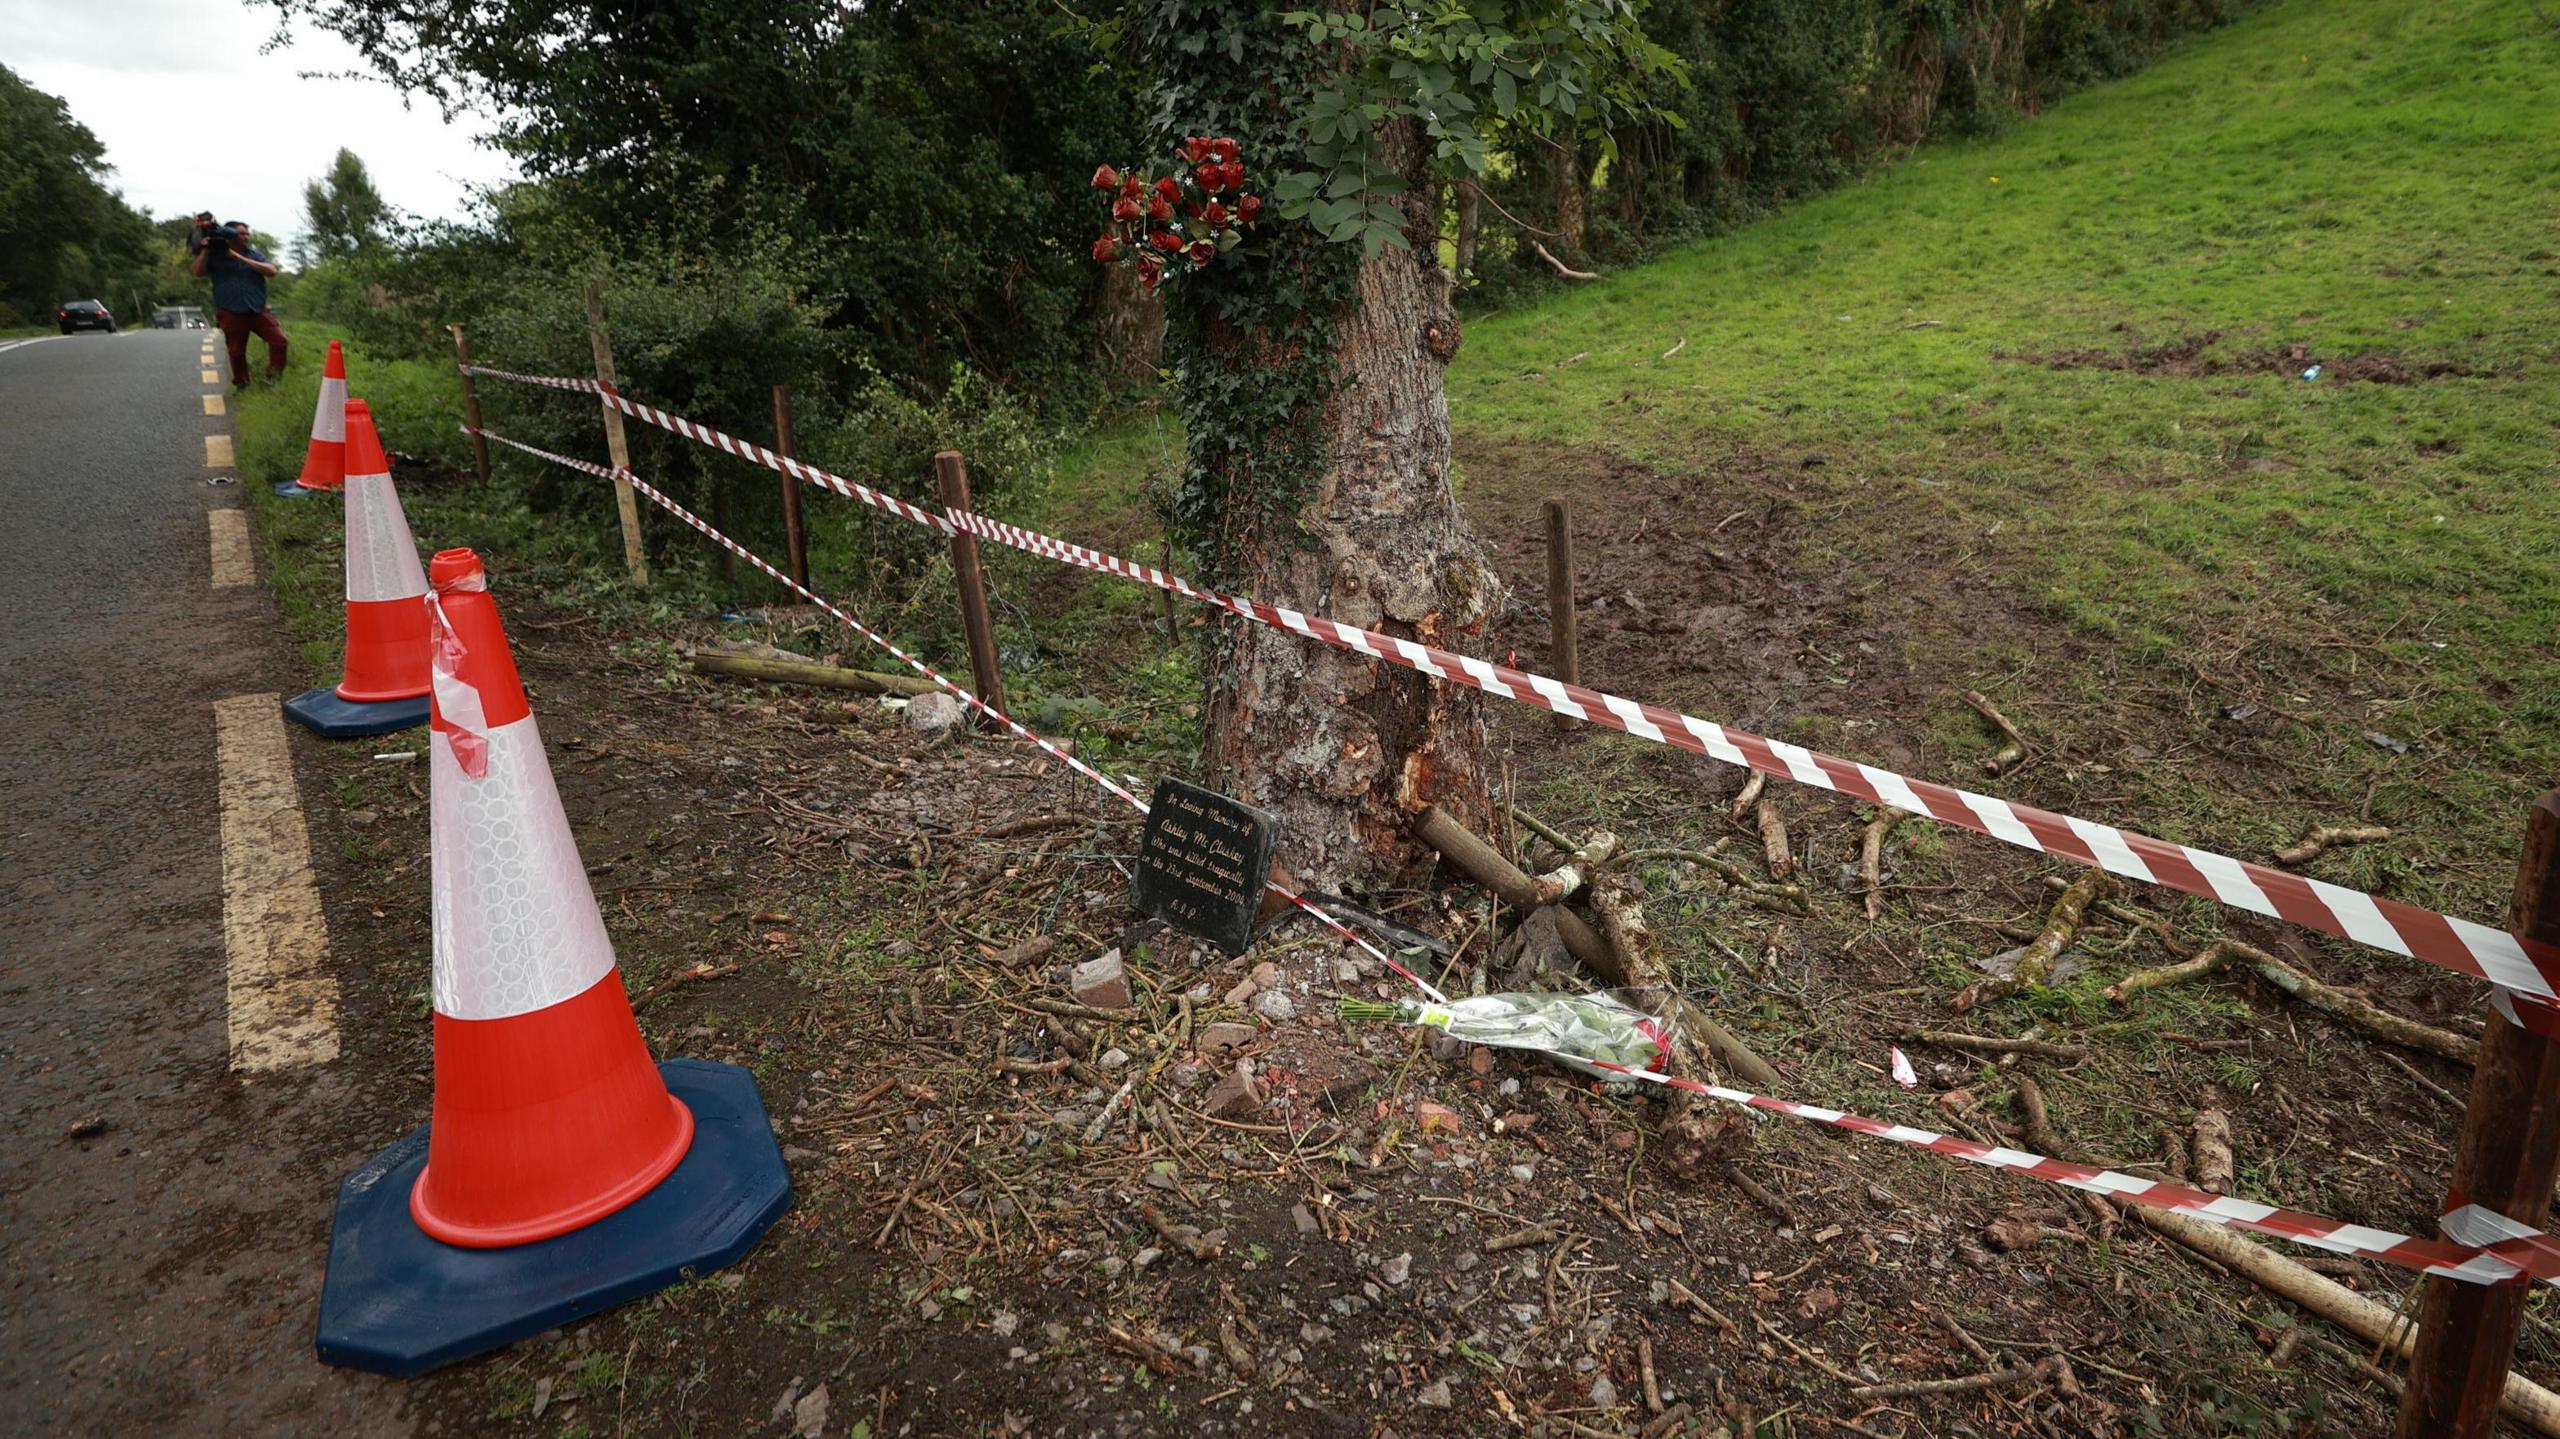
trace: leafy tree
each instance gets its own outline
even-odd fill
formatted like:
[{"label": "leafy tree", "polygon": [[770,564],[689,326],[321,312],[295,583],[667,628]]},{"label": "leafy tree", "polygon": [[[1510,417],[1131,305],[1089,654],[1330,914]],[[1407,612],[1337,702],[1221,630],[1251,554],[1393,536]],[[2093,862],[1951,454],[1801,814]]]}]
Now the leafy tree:
[{"label": "leafy tree", "polygon": [[797,237],[801,285],[830,306],[825,322],[882,372],[930,387],[958,360],[1039,394],[1090,394],[1090,313],[1101,283],[1086,260],[1085,155],[1129,147],[1139,129],[1137,86],[1097,67],[1081,38],[1061,34],[1051,0],[780,0],[754,5],[668,0],[265,0],[286,14],[338,32],[403,90],[494,115],[498,139],[566,220],[623,249],[675,250],[717,261],[744,230],[770,228]]},{"label": "leafy tree", "polygon": [[0,300],[29,317],[49,317],[59,301],[74,298],[100,298],[121,314],[129,304],[161,298],[154,274],[155,255],[149,221],[104,182],[105,152],[95,135],[71,116],[61,99],[28,86],[14,71],[0,65]]},{"label": "leafy tree", "polygon": [[[1247,0],[1139,0],[1124,30],[1103,32],[1153,73],[1160,146],[1190,135],[1234,136],[1288,219],[1168,288],[1189,454],[1175,518],[1214,579],[1267,600],[1442,647],[1465,649],[1495,610],[1500,586],[1454,499],[1443,374],[1461,339],[1438,244],[1449,183],[1493,168],[1495,132],[1608,148],[1645,75],[1676,73],[1676,62],[1642,37],[1630,0],[1454,0],[1379,8],[1348,0],[1287,14]],[[1212,639],[1206,758],[1231,789],[1283,816],[1287,861],[1302,880],[1325,885],[1377,883],[1422,859],[1407,831],[1413,812],[1435,802],[1478,824],[1490,814],[1483,725],[1476,693],[1278,632],[1231,622]]]},{"label": "leafy tree", "polygon": [[341,147],[328,173],[305,184],[305,234],[300,247],[302,263],[307,266],[346,258],[381,245],[389,208],[377,191],[362,160],[349,149]]}]

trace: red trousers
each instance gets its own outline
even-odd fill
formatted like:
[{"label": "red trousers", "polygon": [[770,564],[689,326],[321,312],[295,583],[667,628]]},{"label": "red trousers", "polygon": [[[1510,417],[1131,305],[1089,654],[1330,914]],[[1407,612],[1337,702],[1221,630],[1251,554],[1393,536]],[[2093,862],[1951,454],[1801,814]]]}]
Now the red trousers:
[{"label": "red trousers", "polygon": [[285,371],[288,338],[268,310],[253,313],[218,308],[215,313],[218,326],[225,336],[233,385],[238,386],[247,384],[247,339],[254,332],[265,342],[267,354],[266,378],[274,379]]}]

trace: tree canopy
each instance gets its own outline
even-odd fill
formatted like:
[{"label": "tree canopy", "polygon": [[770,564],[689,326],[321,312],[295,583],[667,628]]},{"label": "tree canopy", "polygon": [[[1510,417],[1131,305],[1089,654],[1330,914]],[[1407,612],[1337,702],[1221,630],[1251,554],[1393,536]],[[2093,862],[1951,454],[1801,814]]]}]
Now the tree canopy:
[{"label": "tree canopy", "polygon": [[345,258],[381,245],[390,209],[376,189],[362,160],[348,148],[340,147],[327,174],[305,183],[305,235],[301,243],[301,258],[305,265]]},{"label": "tree canopy", "polygon": [[105,182],[108,165],[102,143],[70,114],[62,99],[33,88],[12,70],[0,65],[0,299],[26,319],[49,318],[56,304],[68,299],[96,297],[121,314],[139,296],[145,304],[163,297],[151,223]]}]

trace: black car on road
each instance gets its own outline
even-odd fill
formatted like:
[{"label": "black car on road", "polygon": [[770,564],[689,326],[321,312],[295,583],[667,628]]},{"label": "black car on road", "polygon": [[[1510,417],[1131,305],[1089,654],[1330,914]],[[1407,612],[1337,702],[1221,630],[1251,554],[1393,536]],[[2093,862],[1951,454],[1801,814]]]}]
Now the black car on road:
[{"label": "black car on road", "polygon": [[67,335],[81,329],[97,329],[113,334],[117,328],[114,317],[102,303],[94,299],[66,301],[58,309],[57,314],[61,333]]}]

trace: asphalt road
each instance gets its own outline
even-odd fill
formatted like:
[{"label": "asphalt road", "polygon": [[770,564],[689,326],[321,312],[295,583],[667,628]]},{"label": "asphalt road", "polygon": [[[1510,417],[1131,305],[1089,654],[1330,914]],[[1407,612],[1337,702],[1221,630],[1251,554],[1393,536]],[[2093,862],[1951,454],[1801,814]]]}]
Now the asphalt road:
[{"label": "asphalt road", "polygon": [[346,1116],[359,1103],[348,1060],[244,1079],[228,1065],[222,847],[214,701],[300,688],[263,586],[213,587],[208,511],[246,503],[238,485],[212,487],[205,436],[227,433],[227,419],[205,414],[196,331],[143,331],[0,345],[0,974],[0,1429],[16,1434],[387,1434],[410,1430],[398,1385],[323,1367],[312,1356],[311,1335],[336,1179],[364,1155]]}]

